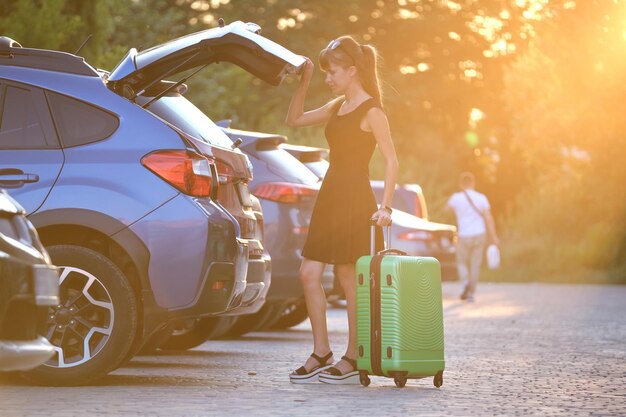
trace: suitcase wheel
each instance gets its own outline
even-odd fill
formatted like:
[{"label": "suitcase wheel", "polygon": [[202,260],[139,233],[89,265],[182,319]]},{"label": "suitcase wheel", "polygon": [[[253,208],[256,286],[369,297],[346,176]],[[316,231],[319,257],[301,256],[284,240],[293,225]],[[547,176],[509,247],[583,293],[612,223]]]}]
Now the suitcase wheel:
[{"label": "suitcase wheel", "polygon": [[361,385],[365,387],[369,386],[369,385],[371,381],[366,371],[359,371],[359,376]]},{"label": "suitcase wheel", "polygon": [[395,385],[399,388],[403,388],[406,384],[407,380],[406,376],[395,376],[394,379]]},{"label": "suitcase wheel", "polygon": [[439,371],[434,377],[433,382],[434,386],[438,388],[440,388],[443,384],[443,371]]}]

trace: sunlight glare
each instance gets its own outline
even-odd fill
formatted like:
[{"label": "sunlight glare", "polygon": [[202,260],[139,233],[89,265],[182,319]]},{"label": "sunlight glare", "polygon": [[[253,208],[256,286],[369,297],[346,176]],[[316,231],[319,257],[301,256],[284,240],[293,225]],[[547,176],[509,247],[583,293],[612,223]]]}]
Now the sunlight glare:
[{"label": "sunlight glare", "polygon": [[486,306],[482,305],[477,308],[471,308],[458,310],[459,318],[499,318],[517,316],[524,312],[524,309],[518,306],[496,305],[488,305]]}]

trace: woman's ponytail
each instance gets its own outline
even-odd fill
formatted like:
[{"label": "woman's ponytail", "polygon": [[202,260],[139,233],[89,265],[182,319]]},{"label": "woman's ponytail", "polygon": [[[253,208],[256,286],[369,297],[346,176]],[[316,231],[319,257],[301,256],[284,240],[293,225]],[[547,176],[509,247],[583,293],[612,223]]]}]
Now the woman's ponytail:
[{"label": "woman's ponytail", "polygon": [[380,88],[380,84],[378,74],[378,58],[376,50],[372,45],[361,45],[360,48],[363,55],[363,67],[361,73],[361,82],[365,91],[378,101],[378,102],[382,107],[382,96]]}]

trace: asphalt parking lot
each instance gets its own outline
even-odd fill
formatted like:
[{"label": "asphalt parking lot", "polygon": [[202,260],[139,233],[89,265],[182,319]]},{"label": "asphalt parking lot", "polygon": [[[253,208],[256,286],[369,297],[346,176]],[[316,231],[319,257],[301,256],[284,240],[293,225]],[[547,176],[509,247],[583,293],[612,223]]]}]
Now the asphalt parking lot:
[{"label": "asphalt parking lot", "polygon": [[[443,387],[437,390],[430,380],[410,380],[404,389],[397,389],[392,380],[374,377],[370,386],[291,385],[287,373],[299,366],[310,352],[308,321],[288,331],[255,333],[239,339],[210,341],[188,352],[162,352],[158,355],[138,357],[93,386],[68,388],[32,387],[13,377],[4,377],[0,384],[0,416],[71,416],[100,415],[125,416],[143,415],[158,416],[383,416],[451,415],[458,416],[491,415],[563,415],[626,416],[626,287],[529,284],[481,284],[474,304],[458,302],[459,283],[445,283],[444,288],[444,306],[446,345],[446,368]],[[341,356],[346,334],[345,309],[331,308],[328,313],[332,346],[337,356]]]}]

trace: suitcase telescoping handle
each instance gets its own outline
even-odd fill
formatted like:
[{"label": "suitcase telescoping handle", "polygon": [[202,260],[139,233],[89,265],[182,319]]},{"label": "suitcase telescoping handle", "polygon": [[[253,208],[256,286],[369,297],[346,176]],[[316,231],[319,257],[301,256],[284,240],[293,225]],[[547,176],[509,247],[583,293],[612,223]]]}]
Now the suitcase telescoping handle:
[{"label": "suitcase telescoping handle", "polygon": [[[378,251],[378,255],[406,255],[407,253],[397,249],[391,249],[391,223],[387,226],[380,226],[386,229],[387,239],[384,246],[388,248],[379,252]],[[376,255],[376,228],[379,226],[376,224],[376,220],[370,220],[370,255]]]},{"label": "suitcase telescoping handle", "polygon": [[[376,254],[375,237],[375,233],[377,225],[377,220],[370,220],[371,229],[370,238],[370,255],[374,256]],[[391,245],[391,224],[387,226],[383,226],[386,230],[387,237],[385,242],[384,247],[389,248]]]},{"label": "suitcase telescoping handle", "polygon": [[[390,249],[391,245],[391,224],[382,227],[386,229],[387,238],[386,239],[386,245],[383,246],[388,248],[377,253],[383,255],[387,254],[406,255],[408,254],[404,252],[396,249]],[[370,242],[370,255],[372,256],[376,255],[375,238],[375,233],[377,225],[376,220],[371,220],[370,225],[371,225]]]}]

